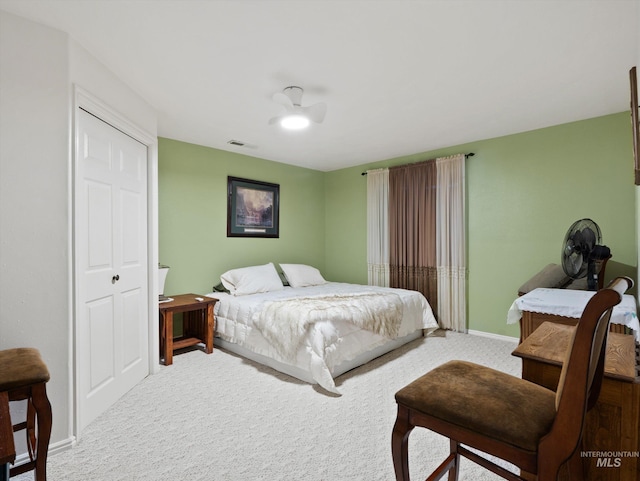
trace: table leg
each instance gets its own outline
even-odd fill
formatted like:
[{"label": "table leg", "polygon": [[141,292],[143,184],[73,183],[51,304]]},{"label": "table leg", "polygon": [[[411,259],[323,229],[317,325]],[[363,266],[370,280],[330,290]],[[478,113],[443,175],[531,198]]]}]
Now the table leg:
[{"label": "table leg", "polygon": [[164,336],[165,340],[164,345],[164,351],[165,365],[171,365],[173,361],[173,313],[171,310],[167,310],[164,315]]},{"label": "table leg", "polygon": [[207,307],[205,323],[206,323],[204,331],[205,337],[205,351],[208,355],[213,352],[214,323],[213,304],[209,304]]}]

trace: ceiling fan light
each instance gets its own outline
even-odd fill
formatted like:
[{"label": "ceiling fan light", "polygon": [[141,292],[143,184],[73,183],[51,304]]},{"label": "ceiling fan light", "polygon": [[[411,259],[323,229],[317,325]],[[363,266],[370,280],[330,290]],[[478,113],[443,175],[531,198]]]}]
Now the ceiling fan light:
[{"label": "ceiling fan light", "polygon": [[310,122],[309,118],[301,114],[295,114],[287,115],[281,119],[280,124],[283,128],[290,130],[300,130],[305,128],[309,126]]}]

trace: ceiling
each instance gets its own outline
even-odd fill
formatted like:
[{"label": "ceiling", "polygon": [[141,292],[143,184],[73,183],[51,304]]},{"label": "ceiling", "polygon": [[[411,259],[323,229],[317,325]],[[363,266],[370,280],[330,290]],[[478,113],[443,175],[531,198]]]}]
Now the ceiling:
[{"label": "ceiling", "polygon": [[[628,70],[638,61],[638,0],[435,0],[413,1],[300,0],[292,1],[248,0],[0,0],[0,8],[69,33],[75,39],[157,110],[158,135],[284,163],[328,171],[628,110],[629,106]],[[329,107],[324,122],[301,132],[286,132],[267,121],[284,110],[270,97],[291,84],[304,87],[303,106],[322,101]],[[229,139],[246,143],[242,148],[228,144]]]}]

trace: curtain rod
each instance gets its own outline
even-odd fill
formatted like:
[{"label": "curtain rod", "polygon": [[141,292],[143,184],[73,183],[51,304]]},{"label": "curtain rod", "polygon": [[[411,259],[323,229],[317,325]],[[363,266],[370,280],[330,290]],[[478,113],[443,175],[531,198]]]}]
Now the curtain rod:
[{"label": "curtain rod", "polygon": [[[475,153],[471,152],[469,153],[463,155],[465,155],[465,159],[469,159],[467,158],[471,157],[475,156]],[[367,174],[367,172],[362,172],[361,174],[362,176],[366,176]]]}]

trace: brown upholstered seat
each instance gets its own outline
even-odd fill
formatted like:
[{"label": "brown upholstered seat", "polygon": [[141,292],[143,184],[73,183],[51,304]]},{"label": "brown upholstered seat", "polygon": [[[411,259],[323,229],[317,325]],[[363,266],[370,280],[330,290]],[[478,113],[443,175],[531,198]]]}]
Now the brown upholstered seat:
[{"label": "brown upholstered seat", "polygon": [[17,348],[0,351],[0,364],[3,368],[0,372],[0,391],[8,391],[33,384],[43,382],[48,382],[50,378],[49,372],[38,351],[32,348]]},{"label": "brown upholstered seat", "polygon": [[32,348],[14,348],[0,351],[0,392],[7,392],[9,401],[27,400],[27,418],[25,422],[14,424],[13,431],[26,430],[27,442],[29,453],[30,461],[10,469],[10,475],[14,476],[35,469],[35,481],[46,481],[46,460],[51,431],[52,418],[51,407],[46,392],[46,384],[50,378],[49,372],[38,351]]},{"label": "brown upholstered seat", "polygon": [[549,431],[555,417],[555,392],[519,378],[479,365],[462,361],[451,361],[434,369],[396,393],[396,400],[409,408],[422,412],[428,412],[440,419],[463,428],[483,433],[487,436],[533,452],[536,448],[541,437]]},{"label": "brown upholstered seat", "polygon": [[506,479],[517,480],[523,479],[467,449],[462,444],[504,460],[537,477],[539,481],[555,481],[561,465],[568,461],[577,479],[582,479],[581,463],[578,454],[586,411],[597,401],[603,374],[604,358],[609,320],[613,306],[619,303],[622,295],[633,283],[629,278],[617,278],[609,287],[598,292],[588,303],[578,324],[573,343],[567,354],[557,393],[525,380],[479,365],[463,361],[450,361],[434,369],[411,383],[396,393],[398,413],[392,436],[392,452],[397,481],[409,481],[408,462],[408,442],[410,432],[417,426],[424,427],[450,438],[450,454],[426,481],[436,481],[449,472],[449,481],[457,480],[460,456],[465,456]]}]

